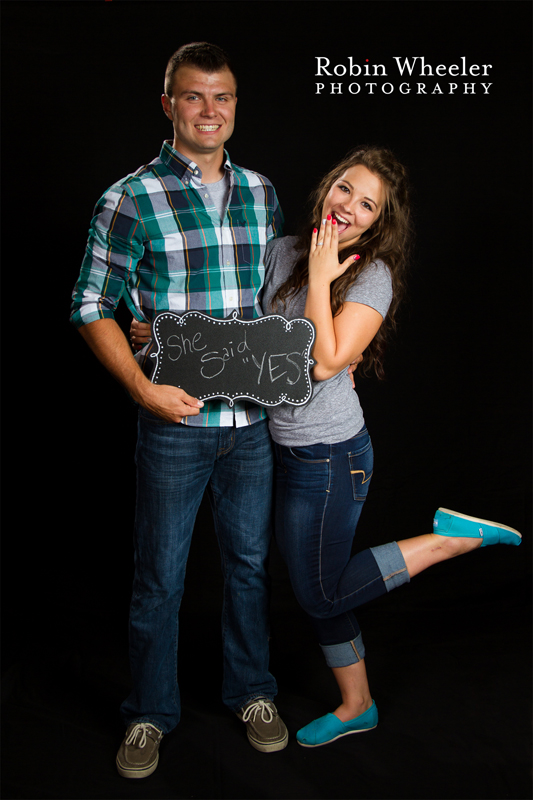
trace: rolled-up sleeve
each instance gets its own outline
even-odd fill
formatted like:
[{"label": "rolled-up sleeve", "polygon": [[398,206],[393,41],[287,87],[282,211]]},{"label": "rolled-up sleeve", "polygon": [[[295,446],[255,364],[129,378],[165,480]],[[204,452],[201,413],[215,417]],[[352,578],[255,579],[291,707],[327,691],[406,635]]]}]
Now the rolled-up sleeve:
[{"label": "rolled-up sleeve", "polygon": [[79,277],[72,294],[71,321],[77,328],[94,321],[105,318],[114,318],[114,312],[128,284],[134,284],[137,267],[144,254],[144,242],[143,228],[135,201],[130,194],[128,188],[117,185],[109,189],[97,203],[90,227],[87,245]]}]

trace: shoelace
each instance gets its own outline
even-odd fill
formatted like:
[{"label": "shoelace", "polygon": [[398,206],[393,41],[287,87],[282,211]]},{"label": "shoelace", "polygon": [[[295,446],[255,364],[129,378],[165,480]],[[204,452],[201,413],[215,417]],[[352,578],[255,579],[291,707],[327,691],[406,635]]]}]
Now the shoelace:
[{"label": "shoelace", "polygon": [[142,733],[141,738],[137,746],[141,749],[145,747],[147,740],[147,729],[154,727],[147,723],[138,723],[132,729],[125,742],[126,745],[131,745],[135,743],[136,738],[139,733]]},{"label": "shoelace", "polygon": [[[263,722],[268,723],[272,722],[274,715],[269,702],[262,699],[261,698],[247,708],[242,717],[243,721],[246,722],[250,720],[252,713],[254,714],[253,719],[254,722],[259,711],[261,711],[261,718]],[[264,718],[265,711],[268,711],[269,718]]]}]

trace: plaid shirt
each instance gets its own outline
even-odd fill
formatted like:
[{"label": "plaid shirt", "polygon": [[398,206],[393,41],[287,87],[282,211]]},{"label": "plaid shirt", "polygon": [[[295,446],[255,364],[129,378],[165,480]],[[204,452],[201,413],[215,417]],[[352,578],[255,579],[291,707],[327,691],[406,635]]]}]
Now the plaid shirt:
[{"label": "plaid shirt", "polygon": [[[224,167],[230,178],[229,202],[222,222],[209,194],[209,185],[202,184],[202,173],[197,165],[173,149],[169,142],[164,142],[159,158],[113,185],[97,203],[79,278],[73,292],[71,321],[77,327],[102,318],[114,318],[114,311],[122,296],[136,319],[151,322],[157,313],[168,310],[179,313],[195,309],[218,318],[226,318],[235,308],[243,320],[262,316],[259,300],[264,278],[263,258],[267,242],[281,234],[283,217],[273,185],[263,176],[232,164],[226,152]],[[205,403],[198,416],[185,417],[183,423],[196,426],[243,426],[267,417],[264,408],[241,400],[232,409],[223,401],[214,400]],[[150,377],[154,360],[147,357],[149,345],[136,356],[145,374]]]}]

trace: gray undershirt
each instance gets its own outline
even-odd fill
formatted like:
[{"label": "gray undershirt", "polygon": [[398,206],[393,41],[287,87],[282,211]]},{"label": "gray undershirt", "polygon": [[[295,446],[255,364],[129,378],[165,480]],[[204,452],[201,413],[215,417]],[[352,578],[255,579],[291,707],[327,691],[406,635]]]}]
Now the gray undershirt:
[{"label": "gray undershirt", "polygon": [[205,186],[209,193],[211,199],[222,221],[226,206],[230,186],[229,179],[229,174],[225,171],[223,178],[215,183],[205,184]]}]

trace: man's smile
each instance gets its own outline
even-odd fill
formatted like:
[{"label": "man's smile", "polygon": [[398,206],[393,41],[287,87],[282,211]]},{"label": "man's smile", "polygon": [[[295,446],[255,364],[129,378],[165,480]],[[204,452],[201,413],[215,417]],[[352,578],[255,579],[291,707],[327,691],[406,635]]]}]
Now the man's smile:
[{"label": "man's smile", "polygon": [[217,124],[215,125],[208,125],[204,124],[202,125],[195,125],[195,128],[200,131],[205,132],[213,132],[217,130],[222,126]]}]

